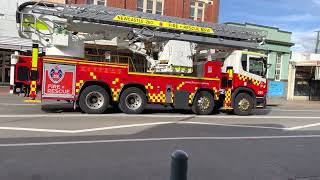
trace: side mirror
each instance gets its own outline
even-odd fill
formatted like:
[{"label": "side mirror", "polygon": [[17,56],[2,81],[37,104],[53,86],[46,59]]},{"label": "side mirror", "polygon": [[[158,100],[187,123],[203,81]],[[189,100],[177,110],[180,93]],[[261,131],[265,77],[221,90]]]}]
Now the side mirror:
[{"label": "side mirror", "polygon": [[272,65],[273,64],[267,64],[267,69],[269,69]]}]

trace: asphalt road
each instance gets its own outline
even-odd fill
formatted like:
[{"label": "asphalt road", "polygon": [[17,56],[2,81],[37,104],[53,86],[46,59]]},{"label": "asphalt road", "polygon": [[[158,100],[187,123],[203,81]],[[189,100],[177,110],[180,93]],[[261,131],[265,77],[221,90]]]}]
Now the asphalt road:
[{"label": "asphalt road", "polygon": [[170,154],[175,150],[180,149],[186,151],[189,155],[188,179],[193,180],[209,179],[265,180],[309,180],[320,179],[320,106],[271,106],[267,110],[257,111],[253,116],[243,117],[229,115],[221,112],[210,116],[196,116],[187,111],[176,111],[165,109],[158,110],[152,109],[141,115],[127,115],[115,112],[111,112],[101,115],[86,115],[72,109],[72,105],[62,102],[56,102],[37,104],[25,104],[20,97],[0,96],[0,179],[9,180],[13,179],[40,180],[101,180],[109,179],[132,180],[159,180],[169,179],[170,165]]}]

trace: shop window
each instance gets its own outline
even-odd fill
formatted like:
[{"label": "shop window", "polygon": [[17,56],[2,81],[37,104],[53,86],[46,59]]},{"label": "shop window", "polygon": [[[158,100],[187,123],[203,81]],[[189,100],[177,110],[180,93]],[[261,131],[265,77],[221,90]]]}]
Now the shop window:
[{"label": "shop window", "polygon": [[138,0],[137,6],[137,10],[143,12],[149,13],[162,15],[163,13],[163,0]]},{"label": "shop window", "polygon": [[281,76],[282,62],[282,54],[277,54],[276,57],[275,72],[275,81],[279,81],[281,80]]},{"label": "shop window", "polygon": [[312,67],[307,67],[309,66],[303,67],[297,66],[296,69],[295,81],[294,92],[294,96],[309,96],[310,92],[310,83],[312,79],[313,74],[312,71]]}]

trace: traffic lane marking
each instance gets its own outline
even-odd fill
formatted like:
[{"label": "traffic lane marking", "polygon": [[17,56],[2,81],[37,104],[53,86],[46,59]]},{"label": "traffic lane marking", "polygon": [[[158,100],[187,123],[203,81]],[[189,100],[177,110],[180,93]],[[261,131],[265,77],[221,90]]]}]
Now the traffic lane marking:
[{"label": "traffic lane marking", "polygon": [[249,128],[266,129],[284,130],[285,131],[293,131],[310,128],[313,127],[320,126],[320,123],[309,124],[300,126],[288,127],[284,128],[276,127],[267,126],[251,125],[232,124],[226,124],[216,123],[200,122],[186,121],[178,122],[178,123],[183,124],[189,124],[206,125],[218,126],[231,127],[238,127]]},{"label": "traffic lane marking", "polygon": [[313,127],[320,126],[320,123],[313,123],[315,124],[310,124],[299,126],[288,128],[286,129],[291,131],[305,129]]},{"label": "traffic lane marking", "polygon": [[132,124],[126,125],[106,126],[102,127],[83,129],[74,130],[56,129],[31,128],[19,127],[0,127],[0,130],[24,131],[36,132],[57,133],[75,134],[79,133],[83,133],[101,131],[129,128],[140,127],[144,127],[161,125],[174,124],[182,124],[203,125],[217,126],[230,127],[248,128],[263,129],[271,129],[276,130],[293,131],[301,129],[310,127],[319,126],[320,124],[320,123],[311,124],[302,126],[298,126],[286,128],[274,127],[270,126],[248,125],[234,124],[212,123],[205,122],[185,121],[181,121],[176,121],[158,122],[148,123]]},{"label": "traffic lane marking", "polygon": [[297,139],[316,138],[320,138],[320,135],[292,135],[290,136],[250,136],[228,137],[182,137],[160,138],[156,138],[126,139],[98,140],[76,141],[63,141],[43,142],[21,143],[12,143],[0,144],[0,147],[13,147],[34,146],[40,146],[59,145],[68,145],[85,144],[89,144],[110,143],[128,143],[147,142],[151,142],[172,141],[179,141],[186,140],[190,141],[197,140],[264,140],[285,139]]},{"label": "traffic lane marking", "polygon": [[268,109],[255,109],[258,111],[271,111],[269,110],[273,111],[286,112],[320,112],[320,110],[314,109],[282,109],[270,108]]},{"label": "traffic lane marking", "polygon": [[90,132],[100,131],[109,130],[126,128],[141,127],[154,126],[159,125],[163,125],[175,123],[176,122],[155,122],[153,123],[134,124],[127,125],[109,126],[105,127],[93,128],[86,129],[72,130],[51,129],[33,128],[14,127],[0,127],[0,130],[4,130],[21,131],[41,132],[43,132],[50,133],[48,132],[55,133],[63,133],[72,134]]},{"label": "traffic lane marking", "polygon": [[283,128],[267,126],[262,126],[248,125],[232,124],[228,124],[214,123],[200,122],[186,121],[177,122],[180,124],[188,124],[205,125],[217,126],[232,127],[236,127],[249,128],[266,129],[285,130],[289,129],[287,128]]}]

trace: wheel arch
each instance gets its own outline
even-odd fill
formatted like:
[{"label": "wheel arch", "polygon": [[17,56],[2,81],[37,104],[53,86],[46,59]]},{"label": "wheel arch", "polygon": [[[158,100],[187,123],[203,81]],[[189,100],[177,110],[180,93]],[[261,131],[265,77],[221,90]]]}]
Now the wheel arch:
[{"label": "wheel arch", "polygon": [[215,100],[214,96],[215,98],[215,95],[212,89],[206,88],[199,88],[195,93],[193,97],[192,98],[192,105],[194,101],[194,99],[198,93],[203,92],[205,91],[210,93],[212,95],[213,99],[214,100]]},{"label": "wheel arch", "polygon": [[88,80],[90,81],[86,81],[81,87],[78,95],[78,101],[79,99],[79,98],[82,92],[85,88],[90,86],[95,85],[102,87],[106,90],[111,101],[112,101],[111,92],[111,90],[108,84],[102,81],[94,80]]},{"label": "wheel arch", "polygon": [[236,88],[233,92],[232,97],[232,102],[231,104],[233,108],[235,104],[235,102],[234,101],[237,95],[241,93],[245,93],[251,95],[249,96],[253,97],[254,100],[253,105],[254,103],[254,108],[256,107],[256,103],[255,98],[256,100],[256,95],[253,89],[246,87],[240,87]]},{"label": "wheel arch", "polygon": [[122,94],[126,89],[134,87],[139,89],[143,91],[145,94],[147,99],[148,99],[147,92],[147,91],[144,85],[137,83],[128,83],[126,84],[122,87],[121,88],[120,92],[117,98],[118,100]]}]

